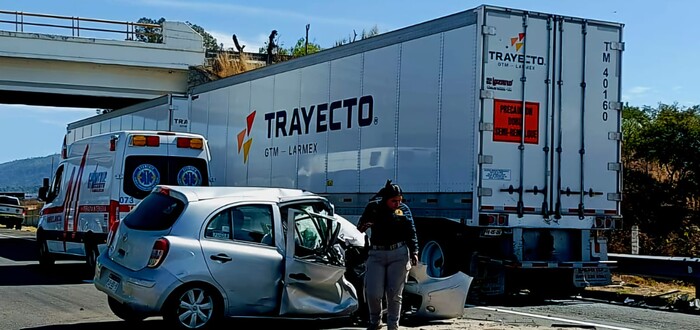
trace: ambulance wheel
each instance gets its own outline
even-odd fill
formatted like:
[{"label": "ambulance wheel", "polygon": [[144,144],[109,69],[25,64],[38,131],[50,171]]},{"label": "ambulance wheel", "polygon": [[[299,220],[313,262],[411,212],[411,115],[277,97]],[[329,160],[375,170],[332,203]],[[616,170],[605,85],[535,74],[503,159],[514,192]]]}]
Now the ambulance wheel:
[{"label": "ambulance wheel", "polygon": [[114,299],[115,298],[108,297],[108,305],[111,311],[119,318],[127,322],[139,322],[145,319],[146,315],[142,313],[137,312],[128,306],[121,303]]},{"label": "ambulance wheel", "polygon": [[39,265],[44,268],[47,268],[53,266],[55,262],[55,257],[50,253],[48,249],[47,242],[39,236],[37,240],[39,247]]},{"label": "ambulance wheel", "polygon": [[99,255],[99,251],[97,247],[93,244],[86,244],[86,262],[88,269],[94,273],[96,267],[97,259]]}]

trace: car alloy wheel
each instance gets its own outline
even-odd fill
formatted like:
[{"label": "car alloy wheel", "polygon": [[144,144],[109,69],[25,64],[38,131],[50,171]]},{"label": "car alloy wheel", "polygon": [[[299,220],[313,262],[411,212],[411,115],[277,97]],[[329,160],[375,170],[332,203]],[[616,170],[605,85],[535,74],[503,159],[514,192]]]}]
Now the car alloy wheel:
[{"label": "car alloy wheel", "polygon": [[164,312],[164,318],[167,322],[176,327],[182,329],[200,329],[211,328],[214,323],[218,321],[219,308],[217,297],[208,289],[196,286],[192,286],[178,292]]}]

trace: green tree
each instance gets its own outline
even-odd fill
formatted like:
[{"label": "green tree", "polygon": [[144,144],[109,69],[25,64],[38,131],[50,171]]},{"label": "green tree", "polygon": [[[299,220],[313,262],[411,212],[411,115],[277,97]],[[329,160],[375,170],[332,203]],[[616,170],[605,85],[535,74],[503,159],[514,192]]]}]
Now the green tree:
[{"label": "green tree", "polygon": [[[139,41],[151,43],[162,43],[163,41],[162,28],[149,27],[141,26],[136,26],[134,30],[135,34],[135,39]],[[156,20],[150,18],[142,17],[136,22],[142,24],[152,24],[161,26],[165,22],[165,18],[161,18]]]},{"label": "green tree", "polygon": [[203,44],[207,52],[211,52],[215,53],[223,50],[222,45],[218,44],[217,39],[207,32],[201,27],[186,20],[186,24],[191,27],[191,28],[202,36],[203,40]]},{"label": "green tree", "polygon": [[[638,225],[642,234],[642,253],[660,255],[695,253],[696,249],[682,248],[689,245],[697,247],[700,236],[698,231],[700,202],[700,110],[698,106],[683,108],[675,104],[661,104],[656,108],[646,107],[641,109],[633,107],[624,107],[622,115],[624,180],[624,196],[621,206],[626,230],[633,225]],[[615,245],[619,249],[629,246],[629,231],[613,232]],[[624,254],[629,251],[621,250]]]},{"label": "green tree", "polygon": [[[162,28],[136,26],[135,31],[135,40],[152,43],[162,43],[163,41]],[[203,45],[207,52],[218,52],[223,50],[223,46],[218,43],[217,39],[213,37],[210,33],[206,32],[202,27],[187,21],[186,24],[203,37]],[[157,20],[149,18],[143,17],[137,21],[137,23],[162,25],[166,20],[164,17]]]},{"label": "green tree", "polygon": [[305,38],[300,38],[295,45],[289,49],[289,53],[295,58],[311,54],[316,53],[323,49],[318,44],[311,42],[308,43],[308,52],[306,46]]}]

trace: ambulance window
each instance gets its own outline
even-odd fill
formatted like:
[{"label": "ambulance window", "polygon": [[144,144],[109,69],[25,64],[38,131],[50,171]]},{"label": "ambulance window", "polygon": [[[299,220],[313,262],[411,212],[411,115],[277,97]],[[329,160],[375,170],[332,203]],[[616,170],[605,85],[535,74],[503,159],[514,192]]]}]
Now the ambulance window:
[{"label": "ambulance window", "polygon": [[64,165],[60,165],[57,170],[52,183],[49,189],[47,196],[48,201],[50,201],[57,197],[60,192],[62,179],[62,175],[64,170]]},{"label": "ambulance window", "polygon": [[127,194],[138,199],[142,199],[146,197],[156,185],[201,186],[207,186],[209,183],[206,160],[198,158],[165,156],[130,156],[125,159],[123,191]]}]

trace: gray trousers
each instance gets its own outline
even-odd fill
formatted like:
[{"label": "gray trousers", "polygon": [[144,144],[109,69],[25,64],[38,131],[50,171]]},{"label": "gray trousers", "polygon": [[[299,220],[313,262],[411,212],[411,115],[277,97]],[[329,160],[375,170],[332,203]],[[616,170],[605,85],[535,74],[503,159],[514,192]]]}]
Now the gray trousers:
[{"label": "gray trousers", "polygon": [[394,250],[370,250],[368,256],[366,263],[365,282],[365,297],[367,302],[369,313],[369,320],[370,324],[379,324],[381,320],[382,304],[382,300],[386,294],[387,308],[387,325],[391,328],[398,327],[401,310],[402,300],[402,293],[411,267],[409,253],[407,246],[403,246]]}]

